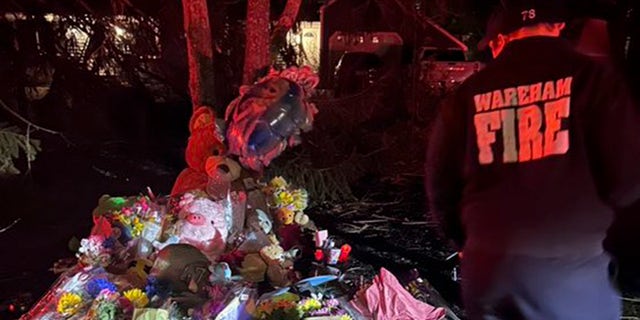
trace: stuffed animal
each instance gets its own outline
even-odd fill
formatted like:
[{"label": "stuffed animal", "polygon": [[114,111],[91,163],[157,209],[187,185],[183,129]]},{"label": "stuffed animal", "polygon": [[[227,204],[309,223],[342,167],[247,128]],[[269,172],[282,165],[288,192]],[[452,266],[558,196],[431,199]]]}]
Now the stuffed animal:
[{"label": "stuffed animal", "polygon": [[294,223],[294,219],[295,215],[294,211],[287,207],[282,207],[284,208],[281,208],[276,211],[276,215],[280,224],[283,225],[290,225]]},{"label": "stuffed animal", "polygon": [[191,133],[186,150],[186,161],[189,167],[184,169],[178,177],[171,192],[172,196],[195,190],[205,190],[209,180],[206,169],[207,161],[210,157],[219,157],[224,155],[226,149],[222,137],[219,132],[220,130],[215,121],[216,117],[214,112],[209,107],[200,107],[193,112],[189,127]]},{"label": "stuffed animal", "polygon": [[256,231],[261,231],[265,233],[263,234],[268,234],[272,231],[273,227],[273,223],[270,218],[268,214],[263,211],[259,209],[251,210],[247,216],[247,220],[246,224],[251,230]]},{"label": "stuffed animal", "polygon": [[214,201],[206,197],[201,197],[191,193],[186,193],[180,202],[179,220],[176,224],[174,233],[180,239],[180,243],[185,243],[190,244],[203,251],[208,258],[214,261],[225,248],[228,235],[228,229],[226,218],[228,207],[224,205],[222,201]]},{"label": "stuffed animal", "polygon": [[278,244],[272,244],[272,245],[264,247],[260,250],[260,254],[264,261],[268,264],[282,264],[285,260],[285,253],[283,248]]}]

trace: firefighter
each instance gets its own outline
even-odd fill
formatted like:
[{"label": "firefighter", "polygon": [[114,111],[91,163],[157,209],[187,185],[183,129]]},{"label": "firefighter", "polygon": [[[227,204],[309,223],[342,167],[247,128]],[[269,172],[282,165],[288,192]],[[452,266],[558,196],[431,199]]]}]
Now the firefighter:
[{"label": "firefighter", "polygon": [[428,148],[426,182],[432,218],[437,218],[442,230],[465,253],[462,262],[462,279],[463,301],[469,319],[517,319],[606,320],[620,319],[620,297],[610,282],[607,270],[610,260],[602,244],[615,212],[640,200],[640,118],[622,78],[610,67],[577,52],[568,41],[560,37],[568,15],[564,4],[557,0],[504,0],[491,17],[485,39],[481,44],[489,47],[495,59],[485,68],[469,78],[441,107]]}]

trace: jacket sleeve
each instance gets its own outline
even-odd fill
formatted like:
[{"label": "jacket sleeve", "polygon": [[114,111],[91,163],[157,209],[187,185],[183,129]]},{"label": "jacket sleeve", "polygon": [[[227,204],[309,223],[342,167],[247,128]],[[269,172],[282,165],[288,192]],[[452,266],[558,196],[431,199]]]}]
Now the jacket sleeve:
[{"label": "jacket sleeve", "polygon": [[591,168],[600,195],[605,202],[615,209],[621,209],[629,206],[640,199],[640,111],[633,100],[623,78],[611,68],[604,68],[597,73],[593,90],[598,93],[587,117],[586,140],[587,150]]},{"label": "jacket sleeve", "polygon": [[460,202],[462,197],[463,185],[462,168],[465,146],[465,120],[462,105],[458,104],[456,96],[451,96],[440,107],[427,148],[425,185],[428,199],[429,211],[427,218],[436,225],[445,238],[451,239],[458,250],[464,246],[465,237],[460,218]]}]

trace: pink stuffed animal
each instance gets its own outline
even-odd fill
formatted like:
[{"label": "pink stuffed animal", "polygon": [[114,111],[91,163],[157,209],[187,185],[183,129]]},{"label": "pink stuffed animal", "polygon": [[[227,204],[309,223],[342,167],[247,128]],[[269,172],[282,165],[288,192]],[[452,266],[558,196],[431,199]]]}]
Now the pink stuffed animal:
[{"label": "pink stuffed animal", "polygon": [[190,244],[201,250],[209,259],[214,260],[222,253],[225,247],[228,234],[228,230],[227,217],[232,206],[225,205],[225,201],[213,201],[205,197],[198,197],[191,193],[187,193],[182,198],[179,205],[180,209],[179,216],[180,220],[176,224],[175,234],[180,239],[180,243],[185,243]]}]

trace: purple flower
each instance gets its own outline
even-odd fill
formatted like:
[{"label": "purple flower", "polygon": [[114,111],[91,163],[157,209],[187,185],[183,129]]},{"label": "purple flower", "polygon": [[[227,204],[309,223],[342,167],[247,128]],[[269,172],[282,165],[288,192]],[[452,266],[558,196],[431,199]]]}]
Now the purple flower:
[{"label": "purple flower", "polygon": [[325,307],[324,307],[320,309],[315,311],[310,312],[310,315],[313,316],[329,316],[330,314],[331,313],[329,308]]},{"label": "purple flower", "polygon": [[102,245],[104,249],[113,249],[115,246],[115,242],[116,242],[115,238],[111,237],[105,239]]},{"label": "purple flower", "polygon": [[336,299],[329,299],[325,301],[324,305],[329,308],[337,308],[339,305],[339,301]]},{"label": "purple flower", "polygon": [[168,284],[164,282],[160,281],[156,278],[150,275],[147,280],[147,284],[145,287],[145,292],[149,298],[157,295],[157,296],[163,299],[169,296],[170,290]]},{"label": "purple flower", "polygon": [[92,280],[87,284],[87,291],[90,296],[94,298],[95,298],[104,290],[106,290],[112,292],[117,292],[117,288],[113,283],[106,279],[101,278],[97,278]]}]

